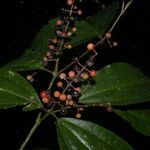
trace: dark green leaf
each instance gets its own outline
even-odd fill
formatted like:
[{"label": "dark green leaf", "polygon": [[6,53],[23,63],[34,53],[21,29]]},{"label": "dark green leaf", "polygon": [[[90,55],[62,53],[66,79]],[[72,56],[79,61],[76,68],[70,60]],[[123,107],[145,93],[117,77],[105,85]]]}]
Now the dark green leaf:
[{"label": "dark green leaf", "polygon": [[60,147],[61,150],[117,150],[123,150],[128,149],[128,150],[132,149],[125,141],[116,135],[112,132],[98,125],[91,122],[80,120],[69,118],[62,118],[58,120],[57,130],[58,134],[58,138]]},{"label": "dark green leaf", "polygon": [[118,2],[114,1],[114,2],[103,10],[99,11],[98,13],[93,16],[88,18],[87,21],[89,23],[93,26],[93,28],[99,37],[101,38],[106,30],[108,30],[108,28],[111,24],[113,20],[114,21],[116,16],[117,16],[119,9],[120,11],[120,6]]},{"label": "dark green leaf", "polygon": [[0,109],[4,109],[21,105],[32,105],[32,107],[28,106],[28,110],[33,109],[38,109],[41,105],[40,99],[39,98],[35,91],[29,83],[22,77],[18,74],[11,71],[5,70],[0,69]]},{"label": "dark green leaf", "polygon": [[129,110],[125,111],[116,109],[114,109],[114,112],[127,121],[128,121],[129,124],[138,131],[148,136],[150,136],[150,110]]},{"label": "dark green leaf", "polygon": [[81,96],[79,101],[80,103],[93,104],[93,103],[106,104],[110,103],[113,105],[124,105],[137,103],[141,102],[145,102],[150,100],[150,79],[143,74],[136,68],[128,64],[124,63],[114,63],[103,68],[99,71],[97,72],[97,76],[94,78],[96,83],[93,85],[88,84],[83,86]]},{"label": "dark green leaf", "polygon": [[43,69],[42,62],[43,59],[41,58],[44,56],[45,52],[43,54],[42,50],[40,56],[39,53],[35,51],[30,50],[32,49],[27,49],[23,55],[19,58],[15,60],[10,62],[3,66],[4,69],[8,69],[14,71],[26,71],[30,70]]}]

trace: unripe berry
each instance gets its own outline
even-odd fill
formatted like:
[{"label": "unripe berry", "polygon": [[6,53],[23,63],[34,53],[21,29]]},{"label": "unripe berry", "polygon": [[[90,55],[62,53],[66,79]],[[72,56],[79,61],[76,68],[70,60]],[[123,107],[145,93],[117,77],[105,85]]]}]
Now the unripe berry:
[{"label": "unripe berry", "polygon": [[74,78],[76,75],[74,71],[69,71],[68,75],[70,78]]},{"label": "unripe berry", "polygon": [[108,32],[105,34],[105,38],[109,39],[110,37],[111,39],[111,34],[112,33]]},{"label": "unripe berry", "polygon": [[82,88],[78,87],[73,90],[75,90],[79,92],[80,93],[81,93],[81,89]]},{"label": "unripe berry", "polygon": [[81,114],[79,113],[77,113],[76,116],[77,119],[81,118]]},{"label": "unripe berry", "polygon": [[95,70],[91,70],[90,72],[90,76],[93,77],[97,76],[96,75],[96,71]]},{"label": "unripe berry", "polygon": [[68,94],[67,97],[68,100],[71,100],[72,98],[72,96]]},{"label": "unripe berry", "polygon": [[72,32],[67,32],[67,36],[70,37],[72,34]]},{"label": "unripe berry", "polygon": [[45,62],[49,61],[48,60],[48,59],[45,55],[43,58],[44,63]]},{"label": "unripe berry", "polygon": [[64,86],[63,85],[63,82],[59,81],[58,83],[57,81],[57,86],[60,87]]},{"label": "unripe berry", "polygon": [[70,106],[73,106],[74,105],[74,101],[72,100],[70,100],[69,103]]},{"label": "unripe berry", "polygon": [[65,101],[66,99],[66,95],[63,93],[61,93],[59,97],[59,98],[61,101]]},{"label": "unripe berry", "polygon": [[59,91],[55,91],[54,93],[54,97],[58,98],[60,96],[60,92]]},{"label": "unripe berry", "polygon": [[96,46],[92,43],[89,43],[87,46],[88,51],[89,50],[93,50],[95,47]]},{"label": "unripe berry", "polygon": [[112,44],[114,47],[118,46],[118,43],[117,42],[113,42]]},{"label": "unripe berry", "polygon": [[48,47],[50,50],[55,49],[54,45],[49,45]]},{"label": "unripe berry", "polygon": [[68,45],[67,46],[68,49],[72,49],[72,45],[70,44]]},{"label": "unripe berry", "polygon": [[28,81],[33,82],[34,80],[33,76],[32,75],[28,75],[26,78]]},{"label": "unripe berry", "polygon": [[53,43],[55,43],[55,45],[58,41],[55,37],[53,40]]},{"label": "unripe berry", "polygon": [[74,26],[72,29],[73,32],[76,32],[77,30],[76,26],[75,28]]},{"label": "unripe berry", "polygon": [[57,20],[56,23],[57,26],[59,26],[63,24],[63,21],[61,20]]},{"label": "unripe berry", "polygon": [[84,80],[87,80],[89,78],[89,74],[87,72],[83,72],[82,71],[81,76]]},{"label": "unripe berry", "polygon": [[65,73],[61,73],[59,76],[59,78],[63,80],[65,77],[66,79],[66,74]]}]

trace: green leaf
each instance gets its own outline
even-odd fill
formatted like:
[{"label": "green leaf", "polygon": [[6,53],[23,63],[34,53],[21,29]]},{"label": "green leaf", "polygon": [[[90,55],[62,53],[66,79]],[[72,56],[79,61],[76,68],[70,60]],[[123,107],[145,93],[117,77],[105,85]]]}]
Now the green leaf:
[{"label": "green leaf", "polygon": [[[21,105],[26,105],[28,106],[28,110],[37,109],[42,106],[39,98],[35,91],[32,87],[23,77],[18,74],[11,71],[0,69],[0,109],[4,109]],[[32,105],[31,109],[28,105],[29,104],[29,105],[33,104]]]},{"label": "green leaf", "polygon": [[95,84],[93,85],[89,84],[82,87],[82,91],[81,96],[79,100],[80,103],[91,104],[97,103],[100,104],[106,104],[110,103],[113,105],[121,105],[134,104],[136,103],[150,101],[150,79],[143,74],[136,68],[128,64],[124,63],[114,63],[112,64],[107,66],[103,68],[99,71],[97,72],[97,76],[93,79],[95,79]]},{"label": "green leaf", "polygon": [[108,7],[103,10],[99,11],[98,13],[93,16],[88,18],[87,21],[87,22],[91,24],[93,28],[99,37],[102,38],[103,35],[106,30],[108,30],[108,26],[109,28],[111,24],[115,19],[120,9],[120,6],[118,2],[114,1],[113,3],[108,6]]},{"label": "green leaf", "polygon": [[43,54],[42,50],[40,56],[39,53],[35,51],[30,50],[32,49],[27,49],[23,55],[19,58],[15,60],[8,63],[1,68],[3,68],[9,70],[15,71],[17,72],[22,71],[26,71],[40,69],[38,70],[43,69],[42,62],[43,59],[42,59],[45,53],[45,51]]},{"label": "green leaf", "polygon": [[115,149],[120,150],[128,149],[128,150],[132,149],[129,144],[128,144],[122,139],[118,136],[116,135],[112,132],[98,125],[91,122],[80,120],[69,118],[62,118],[58,120],[57,129],[58,137],[60,148],[62,150],[117,150]]},{"label": "green leaf", "polygon": [[[52,37],[56,37],[55,32],[56,28],[55,24],[58,17],[54,19],[50,20],[47,25],[44,25],[35,38],[31,47],[32,48],[25,51],[25,52],[20,58],[8,63],[4,66],[2,67],[13,71],[20,71],[37,70],[35,69],[42,70],[43,68],[43,63],[42,65],[43,59],[43,55],[44,57],[48,49],[48,43],[49,45],[48,39]],[[84,43],[98,36],[101,37],[107,29],[110,24],[113,20],[117,13],[119,9],[119,7],[118,3],[114,2],[114,3],[104,10],[100,10],[97,14],[91,17],[89,17],[85,22],[84,20],[80,21],[76,21],[77,32],[68,43],[72,45],[74,47]],[[90,22],[90,24],[88,23],[86,22]]]},{"label": "green leaf", "polygon": [[114,109],[114,112],[124,119],[125,120],[134,128],[138,131],[148,136],[150,136],[150,110],[128,110],[124,111],[122,110]]}]

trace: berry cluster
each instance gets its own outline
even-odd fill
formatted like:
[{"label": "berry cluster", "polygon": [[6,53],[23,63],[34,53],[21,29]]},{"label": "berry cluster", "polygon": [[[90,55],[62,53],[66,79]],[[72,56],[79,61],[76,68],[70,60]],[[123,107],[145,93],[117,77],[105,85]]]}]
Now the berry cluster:
[{"label": "berry cluster", "polygon": [[56,32],[55,30],[56,37],[54,38],[50,38],[49,40],[48,51],[44,57],[43,58],[43,65],[46,66],[47,66],[49,61],[52,61],[57,58],[62,54],[62,49],[71,49],[72,47],[72,45],[68,43],[71,39],[71,36],[75,35],[77,28],[75,26],[75,21],[78,14],[78,16],[82,14],[82,11],[74,4],[74,0],[67,0],[67,8],[64,8],[60,11],[62,11],[62,14],[66,14],[61,17],[61,18],[57,20],[55,24],[56,26]]},{"label": "berry cluster", "polygon": [[[55,67],[54,71],[48,70],[53,76],[53,78],[48,89],[45,90],[41,92],[40,96],[43,103],[44,109],[44,110],[49,111],[60,110],[64,113],[67,109],[72,108],[76,108],[77,110],[76,118],[80,118],[81,116],[80,112],[84,110],[84,108],[88,106],[86,105],[78,105],[78,100],[81,94],[81,83],[86,80],[87,80],[96,76],[96,72],[93,68],[96,58],[98,54],[96,50],[96,46],[97,44],[92,43],[88,43],[86,49],[86,53],[90,54],[89,55],[86,59],[84,63],[81,60],[82,56],[76,57],[75,57],[68,67],[64,69],[61,70],[63,71],[58,71],[58,61],[63,54],[62,51],[64,49],[72,49],[72,45],[68,43],[71,41],[71,37],[75,35],[77,31],[77,27],[75,25],[75,21],[77,17],[77,15],[81,15],[82,11],[74,4],[74,0],[67,0],[67,8],[63,8],[62,10],[64,15],[59,19],[57,19],[55,25],[56,25],[55,36],[50,38],[49,37],[49,41],[48,50],[46,54],[43,58],[43,66],[47,67],[51,61],[55,61]],[[111,45],[111,38],[112,36],[110,32],[107,32],[104,37],[100,42],[102,42],[106,39],[110,46],[110,47],[117,46],[117,42],[113,42]],[[36,72],[31,75],[27,75],[27,80],[33,82],[34,80],[33,76],[37,73]],[[112,108],[110,104],[106,107],[107,112],[112,112]],[[93,106],[99,106],[94,104],[93,104]],[[53,89],[50,88],[53,86]],[[102,105],[98,105],[101,106],[102,108]],[[70,67],[73,66],[72,68]]]}]

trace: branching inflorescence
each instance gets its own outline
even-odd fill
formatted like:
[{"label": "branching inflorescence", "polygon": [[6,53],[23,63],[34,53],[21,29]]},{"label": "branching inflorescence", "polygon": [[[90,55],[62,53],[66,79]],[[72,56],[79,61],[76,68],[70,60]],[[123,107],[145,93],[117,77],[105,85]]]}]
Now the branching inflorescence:
[{"label": "branching inflorescence", "polygon": [[[81,96],[81,83],[92,78],[96,76],[96,71],[93,67],[98,53],[96,50],[97,46],[104,43],[105,39],[111,47],[117,46],[117,42],[110,43],[111,32],[107,32],[102,39],[95,44],[93,43],[88,43],[86,47],[86,51],[78,57],[74,57],[72,61],[67,65],[63,69],[59,70],[59,63],[60,59],[63,55],[63,50],[68,49],[72,49],[73,47],[69,42],[71,41],[72,37],[76,35],[78,30],[76,26],[76,21],[82,14],[82,10],[78,9],[78,8],[75,4],[74,0],[67,0],[67,4],[66,8],[61,8],[62,16],[57,20],[55,24],[56,28],[55,33],[55,37],[51,37],[47,40],[49,40],[48,50],[43,59],[43,65],[46,71],[50,73],[53,76],[47,89],[41,92],[40,96],[43,103],[43,109],[48,112],[48,111],[52,112],[58,110],[61,112],[65,112],[65,110],[72,108],[76,108],[77,110],[76,118],[80,118],[81,116],[80,112],[84,110],[84,108],[89,107],[88,105],[84,105],[78,104],[79,97]],[[112,111],[111,105],[109,103],[107,106],[92,104],[92,106],[96,106],[105,107],[107,111]],[[34,82],[34,76],[36,72],[31,75],[26,76],[28,81]],[[87,54],[88,52],[89,56],[85,61],[81,63],[81,58]],[[55,62],[55,67],[52,69],[48,69],[52,62]]]}]

